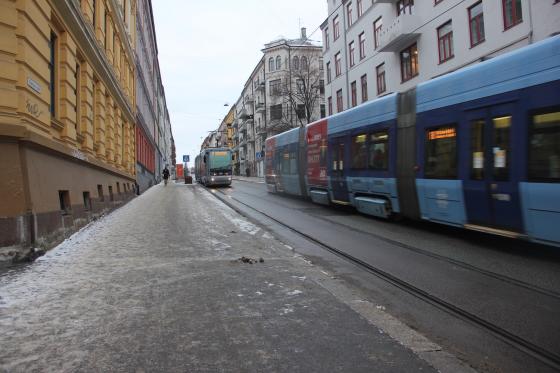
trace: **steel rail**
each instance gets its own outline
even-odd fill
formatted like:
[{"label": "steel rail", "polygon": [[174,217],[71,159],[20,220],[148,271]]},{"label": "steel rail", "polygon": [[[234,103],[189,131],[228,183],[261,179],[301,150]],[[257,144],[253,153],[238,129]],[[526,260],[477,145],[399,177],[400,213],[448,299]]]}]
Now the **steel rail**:
[{"label": "steel rail", "polygon": [[[560,371],[560,355],[542,348],[535,344],[475,315],[407,282],[396,277],[387,272],[330,245],[325,243],[318,239],[289,225],[278,219],[236,198],[221,191],[219,193],[232,199],[238,203],[264,216],[282,226],[316,244],[330,252],[364,269],[384,281],[433,306],[451,315],[464,320],[482,329],[486,330],[505,343],[531,356],[552,368]],[[242,215],[248,217],[243,211],[235,206],[225,198],[220,197],[215,193],[211,193],[221,201]]]}]

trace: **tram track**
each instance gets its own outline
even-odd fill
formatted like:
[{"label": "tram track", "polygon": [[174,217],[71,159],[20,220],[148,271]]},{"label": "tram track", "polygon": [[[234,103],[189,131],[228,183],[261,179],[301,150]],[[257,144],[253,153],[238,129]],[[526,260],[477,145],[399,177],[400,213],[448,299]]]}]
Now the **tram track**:
[{"label": "tram track", "polygon": [[[264,216],[279,225],[332,253],[371,273],[378,278],[435,307],[442,311],[466,321],[473,325],[485,330],[508,345],[531,356],[541,362],[556,370],[560,370],[560,355],[541,347],[536,344],[476,315],[408,282],[397,277],[373,265],[308,234],[277,218],[220,190],[215,190],[218,192],[212,194],[242,215],[246,214],[227,200],[230,198],[237,203],[255,212]],[[414,252],[423,255],[479,273],[497,280],[503,281],[511,285],[518,286],[558,299],[560,294],[505,276],[501,275],[437,254],[379,235],[342,225],[346,228],[374,237],[379,240]],[[220,194],[225,197],[217,196]],[[332,221],[324,219],[331,223]]]}]

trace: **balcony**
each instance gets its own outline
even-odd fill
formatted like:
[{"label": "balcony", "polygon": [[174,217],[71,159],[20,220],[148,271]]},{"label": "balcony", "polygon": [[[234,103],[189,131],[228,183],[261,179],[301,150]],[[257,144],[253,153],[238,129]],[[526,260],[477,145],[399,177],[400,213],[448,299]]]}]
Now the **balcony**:
[{"label": "balcony", "polygon": [[247,104],[253,104],[254,102],[254,98],[253,94],[247,94],[244,98],[244,103]]},{"label": "balcony", "polygon": [[417,15],[404,13],[399,16],[390,24],[384,26],[380,34],[380,52],[398,52],[407,47],[415,41],[419,37],[420,33],[414,32],[420,25],[420,19]]},{"label": "balcony", "polygon": [[260,113],[262,113],[266,111],[264,103],[257,103],[255,107],[255,112]]},{"label": "balcony", "polygon": [[247,116],[247,110],[244,108],[240,110],[238,114],[238,119],[241,120],[245,119]]},{"label": "balcony", "polygon": [[255,84],[255,89],[258,91],[263,91],[264,93],[265,87],[265,83],[263,82],[259,82],[261,83]]}]

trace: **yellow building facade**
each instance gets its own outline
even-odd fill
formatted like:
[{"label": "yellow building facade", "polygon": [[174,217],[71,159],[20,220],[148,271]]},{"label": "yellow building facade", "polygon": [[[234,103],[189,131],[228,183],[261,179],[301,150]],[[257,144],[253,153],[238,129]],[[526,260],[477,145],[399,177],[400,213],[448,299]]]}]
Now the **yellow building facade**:
[{"label": "yellow building facade", "polygon": [[135,145],[134,80],[135,0],[0,0],[0,247],[42,245],[48,246],[97,215],[114,207],[133,197],[135,180]]}]

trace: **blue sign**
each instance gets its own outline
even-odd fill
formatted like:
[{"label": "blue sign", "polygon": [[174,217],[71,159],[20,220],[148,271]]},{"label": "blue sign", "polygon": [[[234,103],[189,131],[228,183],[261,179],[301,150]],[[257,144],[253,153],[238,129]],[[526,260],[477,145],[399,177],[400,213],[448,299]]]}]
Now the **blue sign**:
[{"label": "blue sign", "polygon": [[188,163],[190,160],[190,156],[188,155],[183,155],[183,161],[184,163]]}]

